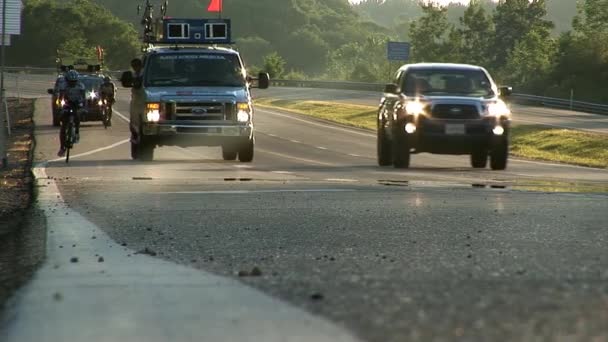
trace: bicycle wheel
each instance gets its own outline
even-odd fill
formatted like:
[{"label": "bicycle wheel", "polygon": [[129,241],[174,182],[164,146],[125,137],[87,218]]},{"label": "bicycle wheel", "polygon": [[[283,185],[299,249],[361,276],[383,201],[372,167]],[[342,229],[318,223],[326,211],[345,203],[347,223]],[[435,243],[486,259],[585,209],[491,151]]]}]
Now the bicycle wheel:
[{"label": "bicycle wheel", "polygon": [[66,128],[65,137],[66,158],[66,163],[69,163],[70,151],[73,145],[73,135],[74,127],[73,118],[70,118],[69,122]]},{"label": "bicycle wheel", "polygon": [[102,122],[104,126],[104,129],[107,129],[109,123],[108,112],[107,108],[105,106],[103,107],[102,108]]}]

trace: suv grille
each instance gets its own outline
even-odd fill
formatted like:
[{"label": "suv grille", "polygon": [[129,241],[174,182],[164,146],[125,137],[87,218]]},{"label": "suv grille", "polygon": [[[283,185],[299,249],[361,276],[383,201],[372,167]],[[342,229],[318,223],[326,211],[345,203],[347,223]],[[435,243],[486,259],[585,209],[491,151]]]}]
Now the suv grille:
[{"label": "suv grille", "polygon": [[480,116],[477,107],[473,105],[463,105],[459,104],[455,105],[447,104],[438,104],[433,106],[431,113],[432,118],[445,119],[478,119]]},{"label": "suv grille", "polygon": [[231,103],[203,102],[177,102],[176,107],[175,120],[215,120],[219,121],[226,120],[234,120],[235,105]]}]

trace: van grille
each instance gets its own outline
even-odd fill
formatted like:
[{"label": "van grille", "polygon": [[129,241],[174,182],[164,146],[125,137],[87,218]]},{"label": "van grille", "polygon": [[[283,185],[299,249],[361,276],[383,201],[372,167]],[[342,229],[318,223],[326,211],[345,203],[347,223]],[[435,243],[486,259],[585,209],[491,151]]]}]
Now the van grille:
[{"label": "van grille", "polygon": [[234,111],[236,106],[232,103],[204,102],[177,102],[176,107],[175,120],[187,120],[191,121],[202,120],[214,120],[218,121],[225,120],[233,120],[234,116]]}]

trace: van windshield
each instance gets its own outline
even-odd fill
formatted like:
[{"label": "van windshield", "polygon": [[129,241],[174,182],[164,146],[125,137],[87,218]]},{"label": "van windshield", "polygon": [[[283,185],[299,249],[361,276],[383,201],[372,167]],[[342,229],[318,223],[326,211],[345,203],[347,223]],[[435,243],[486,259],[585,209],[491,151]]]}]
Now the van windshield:
[{"label": "van windshield", "polygon": [[145,74],[145,86],[172,86],[179,87],[186,86],[193,87],[198,86],[241,87],[246,84],[245,75],[244,71],[237,55],[231,54],[205,54],[201,53],[185,54],[182,53],[178,54],[173,54],[151,55]]}]

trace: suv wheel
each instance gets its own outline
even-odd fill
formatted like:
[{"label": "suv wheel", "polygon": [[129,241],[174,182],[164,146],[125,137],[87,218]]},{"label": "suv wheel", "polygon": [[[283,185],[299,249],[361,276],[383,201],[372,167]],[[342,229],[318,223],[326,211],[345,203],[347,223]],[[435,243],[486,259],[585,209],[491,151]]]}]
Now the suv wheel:
[{"label": "suv wheel", "polygon": [[393,162],[393,158],[391,148],[391,142],[386,135],[385,129],[384,128],[380,121],[378,122],[377,139],[377,160],[379,166],[390,166]]},{"label": "suv wheel", "polygon": [[252,162],[252,161],[254,157],[254,139],[250,139],[239,151],[238,154],[238,158],[240,162]]},{"label": "suv wheel", "polygon": [[411,156],[409,143],[407,138],[404,133],[400,131],[396,131],[393,136],[394,136],[392,147],[393,164],[395,168],[409,168]]},{"label": "suv wheel", "polygon": [[154,157],[154,153],[155,145],[150,142],[143,139],[143,136],[139,143],[131,142],[131,156],[133,160],[152,161]]},{"label": "suv wheel", "polygon": [[480,150],[474,150],[470,157],[471,161],[471,166],[474,168],[485,168],[487,165],[488,158],[488,154],[486,150],[478,149]]},{"label": "suv wheel", "polygon": [[503,138],[495,143],[490,154],[490,165],[493,170],[505,170],[507,166],[509,150],[509,144],[507,139]]}]

